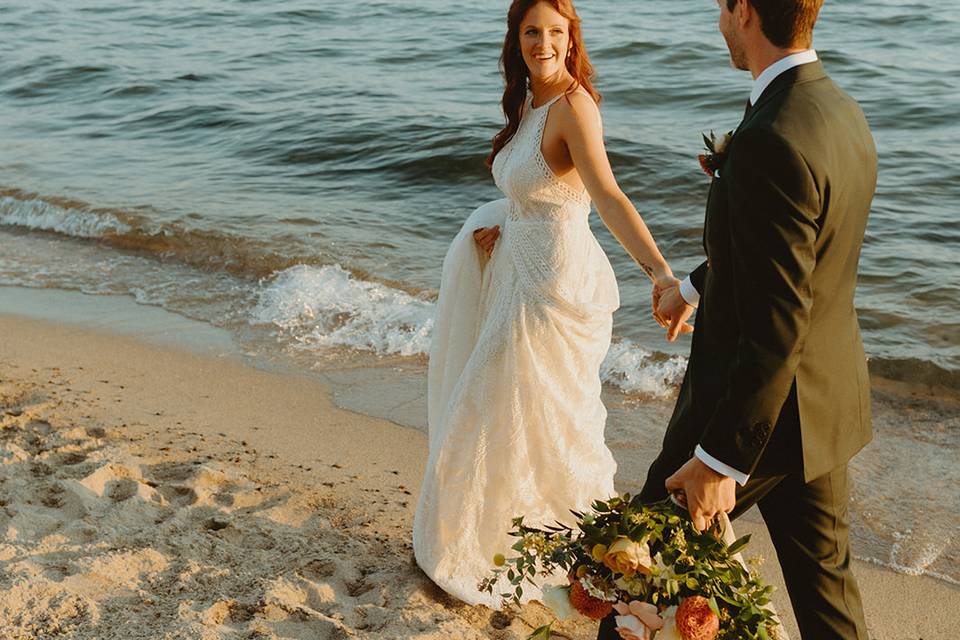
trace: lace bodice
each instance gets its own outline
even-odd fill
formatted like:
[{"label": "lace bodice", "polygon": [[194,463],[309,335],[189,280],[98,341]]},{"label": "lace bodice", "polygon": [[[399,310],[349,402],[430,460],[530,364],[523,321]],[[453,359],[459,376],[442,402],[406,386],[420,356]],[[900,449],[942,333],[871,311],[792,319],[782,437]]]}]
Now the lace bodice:
[{"label": "lace bodice", "polygon": [[494,179],[497,186],[511,202],[510,218],[547,219],[566,219],[572,217],[587,217],[590,209],[590,198],[585,190],[579,191],[557,177],[549,167],[541,151],[544,129],[551,106],[566,94],[560,94],[541,106],[534,108],[532,93],[527,100],[519,128],[513,137],[495,157],[492,169]]}]

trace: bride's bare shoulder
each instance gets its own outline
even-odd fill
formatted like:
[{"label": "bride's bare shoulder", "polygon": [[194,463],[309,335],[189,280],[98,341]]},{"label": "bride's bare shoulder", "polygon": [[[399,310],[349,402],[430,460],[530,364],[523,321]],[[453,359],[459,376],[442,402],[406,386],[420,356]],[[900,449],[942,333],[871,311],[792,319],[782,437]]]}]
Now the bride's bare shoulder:
[{"label": "bride's bare shoulder", "polygon": [[599,107],[593,98],[583,88],[578,88],[556,102],[554,109],[562,124],[584,128],[591,129],[599,123],[600,115]]}]

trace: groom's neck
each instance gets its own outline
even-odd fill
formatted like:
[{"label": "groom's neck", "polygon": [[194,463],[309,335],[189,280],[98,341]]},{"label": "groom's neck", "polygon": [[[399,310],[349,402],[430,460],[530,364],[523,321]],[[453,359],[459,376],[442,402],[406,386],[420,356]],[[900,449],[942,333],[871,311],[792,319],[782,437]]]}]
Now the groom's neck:
[{"label": "groom's neck", "polygon": [[808,49],[807,47],[799,47],[779,48],[764,39],[755,45],[749,53],[748,62],[748,68],[754,80],[767,68],[778,61],[790,55],[802,52]]}]

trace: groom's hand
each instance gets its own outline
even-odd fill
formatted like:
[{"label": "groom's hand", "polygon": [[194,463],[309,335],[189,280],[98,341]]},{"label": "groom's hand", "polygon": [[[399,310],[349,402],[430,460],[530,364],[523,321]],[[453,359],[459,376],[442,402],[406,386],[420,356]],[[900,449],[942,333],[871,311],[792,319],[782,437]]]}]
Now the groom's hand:
[{"label": "groom's hand", "polygon": [[694,308],[685,301],[681,294],[678,284],[660,291],[656,299],[655,317],[667,323],[661,325],[667,327],[667,339],[672,343],[679,335],[692,332],[694,328],[687,321],[693,313]]},{"label": "groom's hand", "polygon": [[718,473],[709,467],[698,458],[693,457],[676,472],[665,481],[666,490],[672,494],[682,494],[689,512],[694,525],[700,531],[705,530],[719,513],[732,511],[736,503],[736,482],[731,478]]}]

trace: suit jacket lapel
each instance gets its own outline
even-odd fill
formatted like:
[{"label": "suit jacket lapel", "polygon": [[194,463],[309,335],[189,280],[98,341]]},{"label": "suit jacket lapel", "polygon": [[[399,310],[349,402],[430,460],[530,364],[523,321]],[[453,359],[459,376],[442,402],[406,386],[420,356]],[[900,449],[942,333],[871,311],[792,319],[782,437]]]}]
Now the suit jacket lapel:
[{"label": "suit jacket lapel", "polygon": [[818,60],[794,67],[777,76],[763,92],[755,105],[751,107],[735,131],[734,135],[744,128],[762,109],[762,107],[770,101],[777,95],[795,85],[820,79],[827,76],[820,61]]}]

